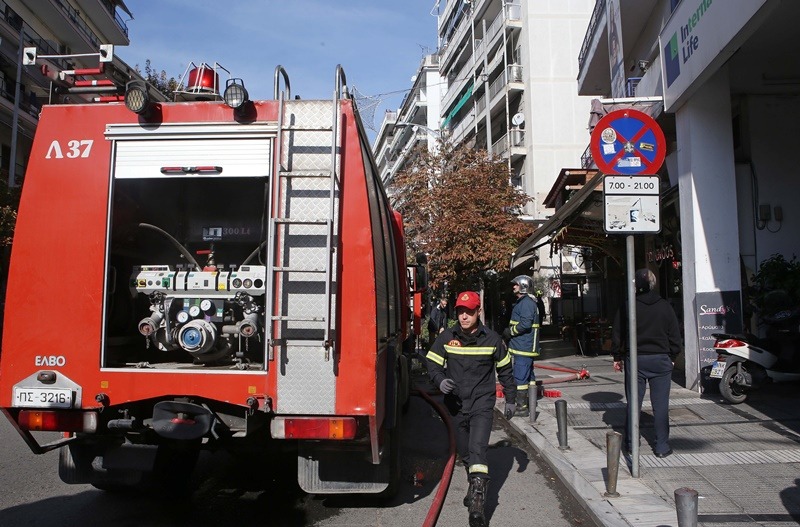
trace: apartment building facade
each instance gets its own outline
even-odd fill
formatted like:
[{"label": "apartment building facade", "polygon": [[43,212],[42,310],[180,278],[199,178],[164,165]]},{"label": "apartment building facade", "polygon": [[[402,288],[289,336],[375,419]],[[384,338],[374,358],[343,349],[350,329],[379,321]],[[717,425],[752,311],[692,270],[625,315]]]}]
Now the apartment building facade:
[{"label": "apartment building facade", "polygon": [[440,104],[444,87],[439,74],[439,54],[431,54],[423,57],[416,72],[412,78],[412,87],[403,99],[399,109],[385,112],[373,146],[373,150],[381,179],[387,187],[393,180],[396,173],[401,170],[410,162],[415,149],[419,144],[431,151],[435,148],[441,138],[441,131],[439,126]]}]

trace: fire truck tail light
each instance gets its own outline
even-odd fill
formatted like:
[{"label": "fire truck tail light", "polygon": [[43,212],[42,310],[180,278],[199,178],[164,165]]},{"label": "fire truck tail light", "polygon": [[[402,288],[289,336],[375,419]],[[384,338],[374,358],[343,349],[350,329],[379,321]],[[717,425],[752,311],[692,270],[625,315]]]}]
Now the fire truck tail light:
[{"label": "fire truck tail light", "polygon": [[149,96],[147,86],[144,81],[135,80],[127,82],[124,100],[125,100],[125,106],[131,111],[140,115],[146,113],[149,107]]},{"label": "fire truck tail light", "polygon": [[94,433],[97,429],[97,412],[69,411],[52,411],[30,410],[23,410],[19,412],[18,422],[21,429],[31,431],[49,431]]},{"label": "fire truck tail light", "polygon": [[276,439],[327,439],[338,440],[355,438],[357,427],[356,419],[351,417],[337,417],[333,418],[315,417],[276,417],[271,423],[271,436]]}]

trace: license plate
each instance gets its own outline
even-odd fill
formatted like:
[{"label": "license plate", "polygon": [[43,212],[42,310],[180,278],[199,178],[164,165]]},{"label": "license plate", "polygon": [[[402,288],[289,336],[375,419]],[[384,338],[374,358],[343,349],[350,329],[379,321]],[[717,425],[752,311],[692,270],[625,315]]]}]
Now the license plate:
[{"label": "license plate", "polygon": [[726,367],[726,362],[715,361],[713,364],[712,369],[710,373],[710,378],[722,378],[724,372]]},{"label": "license plate", "polygon": [[72,390],[60,388],[14,388],[14,407],[43,408],[72,408]]}]

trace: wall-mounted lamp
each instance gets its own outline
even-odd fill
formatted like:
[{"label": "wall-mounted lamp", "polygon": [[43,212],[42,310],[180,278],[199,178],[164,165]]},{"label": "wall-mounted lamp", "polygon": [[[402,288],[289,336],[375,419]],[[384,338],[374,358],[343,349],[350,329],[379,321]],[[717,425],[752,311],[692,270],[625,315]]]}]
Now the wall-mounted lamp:
[{"label": "wall-mounted lamp", "polygon": [[[765,203],[759,205],[756,226],[758,230],[762,230],[766,228],[769,232],[776,233],[781,229],[783,218],[782,206],[777,206],[771,207],[769,204]],[[775,230],[769,228],[769,223],[773,220],[779,224]]]}]

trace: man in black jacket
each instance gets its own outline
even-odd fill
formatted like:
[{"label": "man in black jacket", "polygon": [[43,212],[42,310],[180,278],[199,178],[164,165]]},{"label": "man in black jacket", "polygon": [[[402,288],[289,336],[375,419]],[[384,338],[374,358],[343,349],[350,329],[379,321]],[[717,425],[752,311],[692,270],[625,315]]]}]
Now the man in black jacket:
[{"label": "man in black jacket", "polygon": [[435,307],[431,309],[428,323],[429,341],[431,346],[436,339],[436,338],[448,325],[448,301],[447,297],[443,295]]},{"label": "man in black jacket", "polygon": [[500,336],[480,322],[480,297],[476,292],[468,291],[459,294],[455,305],[459,324],[440,333],[427,355],[429,375],[435,386],[439,387],[444,396],[444,402],[453,418],[458,452],[467,469],[469,484],[469,491],[463,502],[469,509],[469,523],[471,527],[485,527],[484,507],[489,477],[486,452],[492,427],[493,411],[496,399],[495,369],[504,390],[505,400],[504,415],[509,420],[515,412],[516,386],[513,378],[511,358]]},{"label": "man in black jacket", "polygon": [[[669,445],[669,395],[671,383],[671,375],[676,357],[681,349],[681,339],[678,321],[672,306],[655,292],[656,278],[653,272],[648,269],[638,269],[635,274],[636,302],[636,311],[638,402],[640,412],[647,385],[650,384],[650,398],[654,415],[656,442],[654,449],[655,456],[662,458],[669,456],[673,452]],[[612,353],[615,371],[625,370],[625,381],[626,399],[630,403],[629,384],[629,355],[622,363],[623,347],[627,347],[628,335],[627,307],[623,307],[615,316],[612,334]],[[629,410],[626,417],[625,451],[630,452],[632,438],[628,420]]]}]

